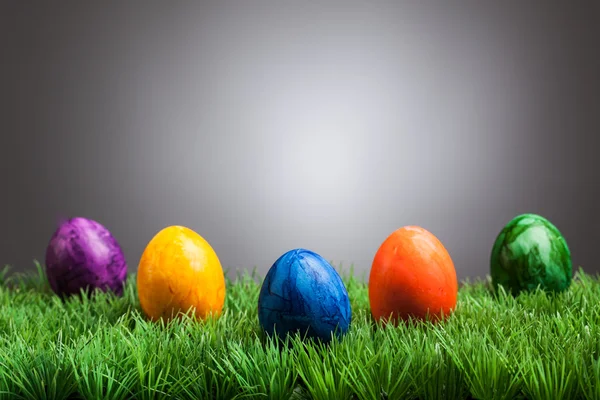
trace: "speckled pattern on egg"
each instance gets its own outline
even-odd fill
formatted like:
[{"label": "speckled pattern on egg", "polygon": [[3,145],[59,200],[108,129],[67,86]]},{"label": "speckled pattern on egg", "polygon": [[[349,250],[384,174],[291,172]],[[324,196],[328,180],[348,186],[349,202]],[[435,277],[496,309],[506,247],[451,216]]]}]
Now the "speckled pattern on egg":
[{"label": "speckled pattern on egg", "polygon": [[490,263],[492,281],[495,289],[502,285],[511,294],[516,295],[522,291],[531,291],[539,287],[544,290],[558,292],[564,291],[570,286],[572,279],[572,265],[570,251],[564,238],[558,229],[544,217],[534,214],[523,214],[514,218],[505,226],[496,239],[492,251]]},{"label": "speckled pattern on egg", "polygon": [[51,238],[46,251],[45,260],[46,275],[53,291],[62,297],[78,294],[83,290],[91,290],[99,289],[103,291],[109,290],[121,296],[127,276],[127,264],[122,250],[119,244],[106,227],[93,220],[80,217],[75,217],[62,222]]},{"label": "speckled pattern on egg", "polygon": [[304,249],[295,249],[284,254],[273,264],[265,278],[259,296],[258,311],[260,324],[267,334],[271,335],[275,334],[281,337],[292,332],[298,332],[314,338],[319,338],[324,341],[330,340],[334,332],[338,337],[344,335],[348,331],[351,320],[351,308],[346,288],[338,273],[323,257],[311,251]]}]

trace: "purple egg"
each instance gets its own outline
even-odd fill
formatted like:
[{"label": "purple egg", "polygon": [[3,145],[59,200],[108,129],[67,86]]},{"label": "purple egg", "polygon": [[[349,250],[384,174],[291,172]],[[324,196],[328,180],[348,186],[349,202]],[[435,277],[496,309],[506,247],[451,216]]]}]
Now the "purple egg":
[{"label": "purple egg", "polygon": [[47,248],[45,261],[47,277],[52,290],[61,297],[65,297],[80,293],[82,289],[90,293],[96,289],[113,292],[117,295],[122,295],[127,273],[127,265],[124,255],[120,246],[109,230],[96,221],[80,217],[76,217],[62,222],[51,238]]}]

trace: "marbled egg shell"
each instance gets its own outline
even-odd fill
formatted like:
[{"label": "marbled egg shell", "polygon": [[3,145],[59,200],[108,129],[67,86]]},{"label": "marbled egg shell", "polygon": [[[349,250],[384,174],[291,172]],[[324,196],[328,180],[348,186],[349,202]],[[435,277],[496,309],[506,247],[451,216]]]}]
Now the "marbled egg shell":
[{"label": "marbled egg shell", "polygon": [[428,319],[434,323],[443,316],[448,317],[456,306],[458,290],[457,276],[453,262],[448,252],[441,242],[430,232],[418,226],[405,226],[392,233],[382,244],[375,255],[369,278],[369,297],[372,314],[375,320],[390,321],[396,324],[399,320],[418,319]]},{"label": "marbled egg shell", "polygon": [[93,220],[81,217],[75,217],[62,222],[52,236],[47,247],[45,257],[45,271],[52,290],[62,298],[81,293],[82,290],[91,294],[94,290],[111,291],[118,295],[122,295],[127,276],[127,264],[122,250],[119,244],[106,227]]},{"label": "marbled egg shell", "polygon": [[492,282],[496,290],[500,284],[511,294],[516,295],[522,291],[531,291],[539,287],[544,290],[554,292],[560,292],[565,290],[570,286],[572,279],[572,265],[570,251],[564,238],[557,228],[549,221],[543,217],[533,214],[523,214],[514,218],[502,229],[493,246],[490,263]]},{"label": "marbled egg shell", "polygon": [[193,307],[196,318],[204,319],[211,315],[216,318],[221,314],[226,294],[225,279],[222,267],[216,253],[207,241],[191,229],[181,226],[170,226],[157,233],[150,241],[142,254],[137,273],[137,285],[140,304],[146,315],[152,320],[168,320],[181,313],[188,313]]},{"label": "marbled egg shell", "polygon": [[339,275],[329,263],[319,255],[311,251],[303,249],[295,249],[284,254],[273,264],[266,276],[260,291],[258,305],[259,323],[267,334],[282,337],[289,333],[297,332],[308,337],[317,338],[325,342],[329,341],[333,335],[340,337],[348,331],[351,320],[351,308],[347,291],[343,282]]}]

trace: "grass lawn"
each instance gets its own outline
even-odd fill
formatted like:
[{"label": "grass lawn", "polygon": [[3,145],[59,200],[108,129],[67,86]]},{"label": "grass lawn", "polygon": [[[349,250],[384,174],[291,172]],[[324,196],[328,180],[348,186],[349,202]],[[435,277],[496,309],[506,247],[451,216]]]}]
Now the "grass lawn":
[{"label": "grass lawn", "polygon": [[540,399],[600,399],[600,278],[578,271],[569,291],[558,295],[548,295],[540,291],[515,297],[501,293],[496,297],[490,292],[488,281],[465,282],[460,289],[457,310],[448,321],[437,325],[423,323],[384,327],[375,325],[370,318],[367,286],[350,272],[342,274],[351,299],[353,319],[349,333],[342,340],[323,345],[293,337],[282,343],[263,337],[258,324],[257,299],[260,286],[259,278],[248,273],[228,282],[224,312],[219,319],[201,322],[185,317],[165,325],[147,322],[140,310],[135,285],[135,276],[130,276],[123,298],[101,293],[91,300],[75,298],[64,303],[51,292],[39,264],[38,273],[23,275],[0,274],[0,399],[63,399],[67,398],[104,399],[232,399],[236,398],[303,399]]}]

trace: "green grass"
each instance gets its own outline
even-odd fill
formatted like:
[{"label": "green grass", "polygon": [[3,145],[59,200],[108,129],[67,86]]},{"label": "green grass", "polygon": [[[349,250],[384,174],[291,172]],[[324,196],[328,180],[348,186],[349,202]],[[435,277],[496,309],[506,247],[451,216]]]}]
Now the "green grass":
[{"label": "green grass", "polygon": [[282,342],[265,338],[259,328],[256,310],[260,281],[254,274],[246,273],[229,282],[224,312],[219,319],[200,322],[188,316],[165,324],[147,322],[140,310],[135,285],[135,276],[130,276],[123,298],[101,293],[90,300],[74,298],[64,303],[50,291],[39,264],[37,274],[9,275],[6,270],[0,274],[0,399],[100,399],[154,399],[165,398],[188,399],[450,399],[600,399],[600,278],[577,271],[570,291],[552,296],[541,291],[514,297],[501,293],[492,295],[488,280],[479,280],[461,285],[457,310],[447,322],[434,325],[425,322],[389,327],[378,326],[370,320],[367,286],[351,273],[342,274],[351,299],[353,320],[349,333],[341,340],[324,345],[291,337]]}]

